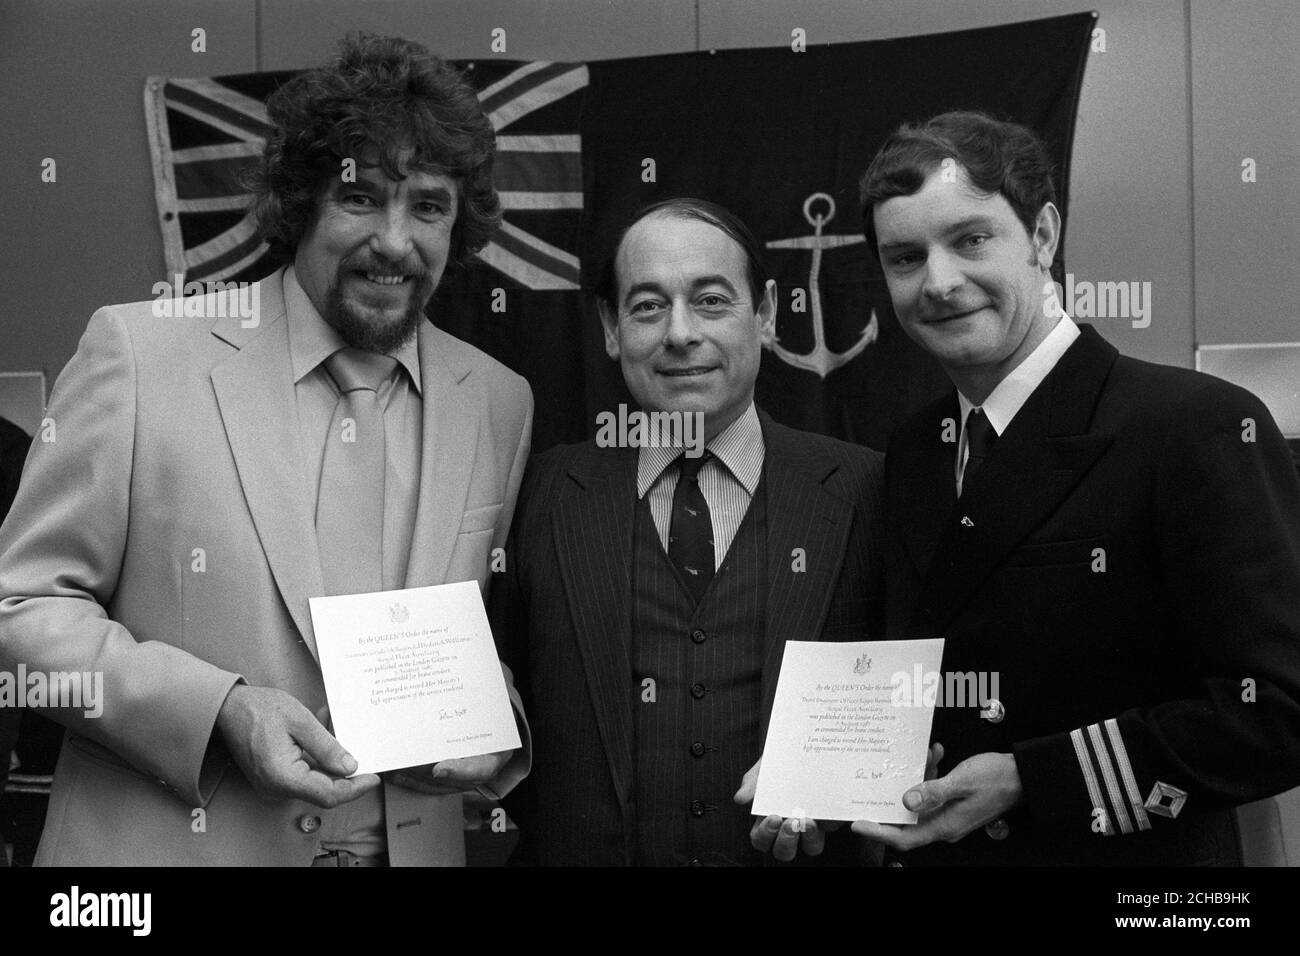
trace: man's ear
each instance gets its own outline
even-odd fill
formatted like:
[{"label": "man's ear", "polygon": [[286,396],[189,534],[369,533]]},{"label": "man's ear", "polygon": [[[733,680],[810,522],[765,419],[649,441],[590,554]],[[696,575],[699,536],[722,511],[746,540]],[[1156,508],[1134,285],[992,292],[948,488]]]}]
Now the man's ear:
[{"label": "man's ear", "polygon": [[1060,238],[1061,220],[1059,212],[1053,203],[1047,201],[1039,212],[1032,237],[1037,266],[1046,273],[1050,270]]},{"label": "man's ear", "polygon": [[617,361],[620,356],[617,328],[618,320],[617,316],[604,299],[597,299],[597,307],[605,337],[606,352],[611,359]]},{"label": "man's ear", "polygon": [[774,280],[769,279],[766,283],[764,294],[757,310],[758,324],[761,344],[765,347],[769,347],[775,340],[775,323],[778,310],[776,284]]}]

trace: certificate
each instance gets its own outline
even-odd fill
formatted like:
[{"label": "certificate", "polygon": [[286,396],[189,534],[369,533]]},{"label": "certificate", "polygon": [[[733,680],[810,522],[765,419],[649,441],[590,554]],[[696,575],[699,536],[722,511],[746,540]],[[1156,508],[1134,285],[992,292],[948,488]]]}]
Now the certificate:
[{"label": "certificate", "polygon": [[837,643],[787,641],[774,701],[753,808],[754,814],[839,821],[866,820],[893,824],[916,823],[916,814],[902,806],[903,793],[923,781],[935,698],[902,685],[920,672],[937,673],[942,661],[943,639]]},{"label": "certificate", "polygon": [[477,582],[467,581],[419,588],[309,599],[317,647],[335,736],[360,764],[357,773],[375,773],[518,748],[521,741]]}]

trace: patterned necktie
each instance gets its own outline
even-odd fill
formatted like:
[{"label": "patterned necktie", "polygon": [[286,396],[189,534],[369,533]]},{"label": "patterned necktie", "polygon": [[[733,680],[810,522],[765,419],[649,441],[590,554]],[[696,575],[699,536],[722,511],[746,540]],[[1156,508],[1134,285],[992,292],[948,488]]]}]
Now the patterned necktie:
[{"label": "patterned necktie", "polygon": [[316,527],[326,595],[382,591],[384,495],[386,456],[384,417],[376,392],[397,365],[394,358],[345,347],[326,359],[327,370],[341,391],[327,435],[321,470],[316,517]]},{"label": "patterned necktie", "polygon": [[998,436],[990,422],[980,408],[972,408],[966,419],[966,431],[968,447],[968,458],[963,473],[962,484],[963,490],[968,486],[971,479],[988,457]]},{"label": "patterned necktie", "polygon": [[698,458],[688,458],[684,454],[678,459],[680,474],[673,496],[668,549],[669,558],[680,571],[697,603],[701,600],[715,572],[712,522],[709,508],[698,483],[699,472],[712,455],[707,451]]}]

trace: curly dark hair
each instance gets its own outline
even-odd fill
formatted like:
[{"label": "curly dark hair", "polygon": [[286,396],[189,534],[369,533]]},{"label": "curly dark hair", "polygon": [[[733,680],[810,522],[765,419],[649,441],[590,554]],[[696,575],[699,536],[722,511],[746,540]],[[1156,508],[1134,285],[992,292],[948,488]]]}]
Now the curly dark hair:
[{"label": "curly dark hair", "polygon": [[921,189],[928,175],[950,157],[965,170],[972,184],[983,193],[1003,195],[1029,234],[1033,234],[1038,214],[1047,202],[1056,202],[1051,159],[1043,142],[1030,128],[1018,123],[997,120],[986,114],[973,111],[954,111],[932,117],[923,123],[902,125],[889,135],[860,179],[860,196],[865,237],[872,254],[879,256],[873,214],[875,207],[890,198],[913,195]]},{"label": "curly dark hair", "polygon": [[343,159],[377,152],[377,165],[392,179],[400,178],[400,153],[411,148],[410,168],[449,175],[460,182],[460,199],[452,233],[450,259],[463,264],[484,247],[501,221],[501,205],[491,179],[496,135],[474,91],[457,70],[414,41],[363,33],[345,36],[333,61],[293,77],[270,96],[266,106],[275,130],[267,142],[261,165],[252,171],[248,184],[254,195],[254,211],[261,234],[277,254],[289,258],[313,222],[323,185],[340,174]]}]

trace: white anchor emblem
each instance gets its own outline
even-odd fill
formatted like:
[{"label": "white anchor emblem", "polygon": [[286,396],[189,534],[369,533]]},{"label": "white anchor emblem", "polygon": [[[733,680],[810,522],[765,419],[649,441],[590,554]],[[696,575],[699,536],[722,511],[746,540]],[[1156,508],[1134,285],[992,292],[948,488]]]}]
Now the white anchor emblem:
[{"label": "white anchor emblem", "polygon": [[[822,253],[824,249],[866,242],[863,235],[822,235],[823,228],[835,216],[836,206],[832,196],[818,191],[806,199],[803,208],[805,219],[813,226],[814,235],[766,242],[768,248],[812,249],[812,259],[809,278],[809,295],[811,299],[814,337],[814,348],[810,353],[798,354],[785,349],[776,341],[767,346],[784,361],[793,366],[815,372],[823,379],[832,371],[852,360],[879,336],[879,327],[874,308],[868,323],[850,349],[842,353],[833,352],[826,346],[824,322],[819,287],[819,281]],[[825,214],[813,214],[812,206],[818,200],[823,200],[827,207]]]}]

